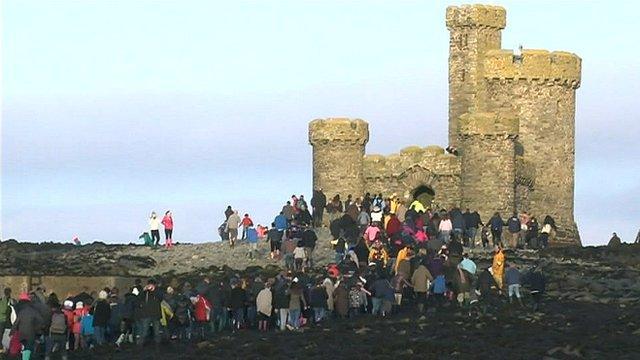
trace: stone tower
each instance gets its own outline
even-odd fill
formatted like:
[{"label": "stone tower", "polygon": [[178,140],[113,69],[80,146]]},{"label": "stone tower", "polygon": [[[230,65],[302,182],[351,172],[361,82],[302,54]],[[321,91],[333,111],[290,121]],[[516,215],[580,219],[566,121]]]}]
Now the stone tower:
[{"label": "stone tower", "polygon": [[506,219],[515,209],[515,188],[514,183],[516,175],[515,148],[515,143],[518,136],[519,126],[517,118],[503,114],[499,115],[495,113],[468,113],[461,116],[459,120],[459,136],[458,141],[461,154],[461,180],[462,198],[460,206],[464,208],[475,209],[480,213],[482,219],[486,221],[497,211]]},{"label": "stone tower", "polygon": [[468,112],[485,110],[482,106],[486,97],[482,69],[485,54],[488,50],[501,49],[501,30],[505,28],[506,22],[506,12],[504,8],[496,6],[475,5],[471,6],[466,5],[458,7],[448,7],[446,13],[446,26],[450,32],[449,51],[449,144],[456,147],[458,138],[458,123],[460,116]]},{"label": "stone tower", "polygon": [[322,188],[329,200],[338,194],[344,200],[350,193],[355,197],[361,196],[364,192],[363,162],[365,151],[365,145],[369,139],[368,123],[359,119],[338,118],[314,119],[309,125],[309,141],[313,148],[313,189]]},{"label": "stone tower", "polygon": [[545,50],[524,50],[520,56],[515,56],[511,50],[492,50],[485,55],[484,74],[487,87],[487,106],[494,111],[513,111],[520,121],[520,127],[517,154],[530,169],[523,169],[534,174],[535,180],[530,186],[525,206],[520,207],[534,214],[547,214],[553,216],[558,225],[558,241],[576,241],[579,237],[573,214],[574,204],[575,138],[575,93],[580,84],[581,76],[581,59],[574,54],[563,52],[549,52]]}]

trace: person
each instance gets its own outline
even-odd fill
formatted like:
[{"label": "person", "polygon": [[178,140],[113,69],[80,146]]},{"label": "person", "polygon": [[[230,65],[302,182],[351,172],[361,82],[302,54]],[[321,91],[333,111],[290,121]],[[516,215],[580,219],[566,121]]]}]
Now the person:
[{"label": "person", "polygon": [[155,212],[152,212],[149,221],[149,226],[152,238],[152,242],[157,246],[159,245],[160,239],[159,228],[160,222]]},{"label": "person", "polygon": [[370,226],[371,220],[369,213],[362,209],[358,215],[357,219],[357,223],[359,228],[359,233],[362,234],[364,233],[366,228]]},{"label": "person", "polygon": [[485,248],[489,245],[489,240],[490,230],[489,226],[485,225],[483,225],[481,229],[481,239],[482,247]]},{"label": "person", "polygon": [[281,211],[281,212],[285,217],[287,221],[292,221],[296,213],[296,211],[294,207],[291,203],[291,201],[287,201],[285,205],[283,207]]},{"label": "person", "polygon": [[383,317],[387,316],[391,310],[393,302],[395,301],[395,294],[394,290],[389,281],[387,277],[383,275],[378,277],[373,284],[373,293],[372,304],[373,302],[372,315],[376,316],[379,314]]},{"label": "person", "polygon": [[476,244],[476,239],[478,228],[482,223],[479,214],[475,210],[472,214],[468,208],[467,208],[463,215],[466,228],[465,231],[465,235],[468,240],[468,246],[471,248],[475,248]]},{"label": "person", "polygon": [[324,319],[327,306],[328,295],[325,288],[322,283],[322,279],[318,279],[314,287],[310,289],[309,294],[309,301],[310,305],[313,309],[314,317],[314,322],[317,324],[321,322]]},{"label": "person", "polygon": [[499,291],[501,291],[503,287],[504,267],[505,260],[505,256],[503,251],[500,245],[496,245],[494,249],[495,253],[493,258],[493,262],[492,266],[493,276],[497,285]]},{"label": "person", "polygon": [[409,208],[417,212],[423,212],[423,214],[426,210],[423,204],[417,199],[416,199],[410,204]]},{"label": "person", "polygon": [[280,212],[274,219],[273,225],[271,226],[276,228],[276,229],[280,234],[280,239],[282,239],[285,233],[289,226],[289,221],[290,221],[286,216],[284,212]]},{"label": "person", "polygon": [[540,307],[545,290],[546,286],[546,280],[541,267],[534,266],[531,270],[526,279],[526,284],[528,284],[530,289],[533,301],[532,309],[535,313]]},{"label": "person", "polygon": [[280,252],[282,244],[282,239],[284,232],[277,229],[275,222],[274,222],[269,230],[267,234],[267,239],[270,245],[270,259],[280,259]]},{"label": "person", "polygon": [[425,264],[420,263],[414,272],[411,278],[411,283],[413,287],[419,313],[423,313],[428,299],[428,292],[432,281],[434,280],[432,275],[427,268]]},{"label": "person", "polygon": [[298,241],[297,245],[293,252],[294,262],[294,270],[297,271],[303,271],[304,266],[304,262],[306,258],[306,254],[303,241],[301,240],[299,241]]},{"label": "person", "polygon": [[[0,300],[0,339],[4,333],[6,328],[11,327],[11,323],[10,318],[12,307],[15,303],[11,296],[12,290],[7,286],[4,290],[4,296]],[[0,340],[0,353],[4,352],[3,346]]]},{"label": "person", "polygon": [[294,271],[294,265],[295,261],[294,256],[294,252],[297,246],[297,242],[289,238],[285,238],[282,244],[282,250],[283,258],[286,270],[290,271]]},{"label": "person", "polygon": [[244,326],[244,318],[245,304],[247,296],[246,294],[246,290],[242,288],[241,284],[239,280],[235,279],[231,284],[231,288],[229,305],[232,312],[233,318],[233,330],[234,332],[243,328]]},{"label": "person", "polygon": [[455,207],[449,211],[449,216],[451,220],[452,224],[452,232],[458,239],[462,241],[465,236],[466,225],[463,213],[461,211],[458,207]]},{"label": "person", "polygon": [[534,249],[541,248],[545,248],[551,231],[551,225],[547,224],[543,227],[544,231],[539,238],[538,233],[539,225],[535,216],[529,218],[527,225],[527,229],[525,237],[525,243],[529,247]]},{"label": "person", "polygon": [[[207,298],[204,293],[199,292],[197,295],[190,298],[191,303],[193,308],[194,329],[194,334],[197,334],[200,340],[204,340],[206,337],[207,329],[211,320],[211,314],[212,306],[210,302]],[[200,289],[203,291],[205,289]]]},{"label": "person", "polygon": [[[57,304],[51,304],[52,315],[50,321],[49,332],[46,343],[45,356],[45,360],[50,359],[53,352],[59,351],[63,360],[67,360],[67,349],[66,345],[68,340],[68,330],[69,330],[67,317],[65,313],[61,308],[59,303]],[[68,304],[68,302],[64,308],[71,308],[74,303]]]},{"label": "person", "polygon": [[509,269],[506,271],[505,278],[508,289],[509,302],[512,303],[514,294],[520,306],[524,306],[523,305],[520,292],[521,280],[521,275],[514,262],[509,264]]},{"label": "person", "polygon": [[229,205],[224,212],[225,217],[226,221],[234,212],[234,211],[231,206],[232,205]]},{"label": "person", "polygon": [[383,214],[382,209],[381,207],[377,205],[373,207],[370,217],[371,215],[371,222],[372,224],[376,224],[378,226],[383,226],[382,220]]},{"label": "person", "polygon": [[150,328],[151,326],[153,329],[153,336],[156,344],[160,344],[161,340],[160,328],[161,310],[161,297],[156,288],[156,281],[150,278],[143,290],[138,296],[138,303],[137,316],[139,320],[140,328],[139,330],[138,345],[142,346],[149,334]]},{"label": "person", "polygon": [[160,223],[164,226],[165,230],[165,245],[168,249],[172,247],[173,247],[172,237],[173,229],[173,220],[171,211],[166,211],[165,215]]},{"label": "person", "polygon": [[446,244],[448,244],[450,240],[450,235],[453,229],[451,220],[450,219],[448,214],[444,214],[444,215],[439,225],[439,232],[441,240]]},{"label": "person", "polygon": [[344,319],[348,318],[349,306],[349,291],[346,287],[345,281],[340,281],[336,287],[332,294],[334,306],[335,313],[339,318]]},{"label": "person", "polygon": [[101,290],[99,293],[98,299],[93,307],[93,315],[94,317],[93,322],[94,334],[96,342],[96,345],[101,346],[106,343],[106,330],[111,314],[111,308],[107,300],[108,295],[105,290]]},{"label": "person", "polygon": [[289,318],[287,327],[291,330],[295,330],[299,329],[300,325],[300,321],[301,309],[307,308],[307,303],[303,291],[303,289],[298,278],[296,276],[292,281],[289,290]]},{"label": "person", "polygon": [[371,223],[366,229],[363,234],[363,237],[368,245],[371,245],[374,241],[380,237],[381,230],[377,224]]},{"label": "person", "polygon": [[238,237],[238,228],[241,222],[239,215],[237,210],[234,210],[233,214],[228,217],[226,224],[226,230],[229,234],[229,239],[230,247],[233,248]]},{"label": "person", "polygon": [[622,245],[621,239],[618,236],[615,232],[612,235],[611,239],[609,240],[608,247],[618,247]]},{"label": "person", "polygon": [[466,271],[473,276],[474,275],[476,274],[477,269],[477,265],[469,258],[469,254],[465,253],[464,255],[463,253],[463,259],[458,265],[458,267]]},{"label": "person", "polygon": [[491,228],[491,232],[493,244],[495,246],[499,245],[502,246],[502,230],[504,225],[504,221],[502,219],[499,212],[495,212],[493,216],[489,222]]},{"label": "person", "polygon": [[320,188],[316,191],[315,191],[310,202],[313,212],[313,227],[323,227],[323,217],[325,206],[326,208],[327,200],[326,196],[323,192],[322,188]]},{"label": "person", "polygon": [[373,244],[372,248],[370,249],[369,256],[369,262],[374,264],[380,269],[386,268],[389,258],[388,254],[380,240],[376,240]]},{"label": "person", "polygon": [[331,201],[327,206],[327,212],[329,215],[329,223],[333,222],[336,219],[340,218],[344,209],[342,201],[340,199],[340,195],[338,194],[334,196],[334,197]]},{"label": "person", "polygon": [[25,292],[20,294],[18,302],[16,305],[16,311],[17,317],[12,327],[12,332],[15,333],[17,332],[20,342],[23,346],[22,355],[22,359],[29,360],[35,348],[35,340],[41,328],[45,323],[40,312],[37,310],[28,294]]},{"label": "person", "polygon": [[509,243],[509,247],[512,249],[516,249],[518,245],[521,231],[521,225],[520,220],[517,213],[515,211],[507,221],[508,230],[510,234]]},{"label": "person", "polygon": [[311,269],[314,265],[313,258],[313,254],[318,238],[314,230],[310,227],[306,227],[302,234],[302,242],[304,247],[305,253],[305,257],[307,265],[307,268]]},{"label": "person", "polygon": [[258,330],[264,332],[268,331],[268,326],[273,308],[272,307],[273,295],[271,289],[272,285],[270,281],[267,281],[264,286],[264,287],[258,294],[256,298],[256,304],[258,323]]},{"label": "person", "polygon": [[257,254],[258,237],[257,230],[251,225],[247,228],[246,233],[246,238],[249,245],[249,249],[247,255],[252,261],[254,258]]},{"label": "person", "polygon": [[73,313],[72,325],[73,324],[72,330],[74,337],[74,344],[73,349],[77,351],[82,347],[82,348],[86,347],[83,337],[82,330],[82,320],[84,316],[88,313],[85,308],[83,301],[77,301]]},{"label": "person", "polygon": [[247,228],[251,227],[254,225],[252,220],[249,216],[249,214],[245,213],[241,221],[242,229],[241,241],[246,239]]}]

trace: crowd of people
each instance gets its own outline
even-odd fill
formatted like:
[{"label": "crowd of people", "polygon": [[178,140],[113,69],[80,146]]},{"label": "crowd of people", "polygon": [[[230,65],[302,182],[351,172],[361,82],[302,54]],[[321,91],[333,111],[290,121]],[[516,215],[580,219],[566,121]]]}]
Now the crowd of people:
[{"label": "crowd of people", "polygon": [[[415,200],[407,206],[399,198],[365,195],[354,200],[350,195],[343,203],[337,195],[329,203],[319,188],[308,205],[303,196],[293,196],[283,207],[269,228],[256,229],[248,213],[241,217],[229,206],[225,212],[225,221],[219,230],[231,247],[235,246],[239,236],[250,244],[247,257],[254,258],[259,239],[266,239],[270,246],[269,258],[283,262],[283,270],[276,275],[242,274],[220,277],[202,277],[194,286],[189,282],[170,286],[161,279],[137,280],[129,289],[105,288],[59,299],[57,295],[39,288],[30,293],[20,293],[16,302],[8,288],[0,302],[0,324],[10,329],[9,353],[21,352],[25,360],[35,351],[44,353],[46,359],[58,352],[65,358],[68,351],[133,343],[206,340],[221,332],[256,331],[290,331],[331,321],[347,321],[359,317],[385,317],[401,312],[427,315],[445,308],[453,308],[471,316],[480,316],[492,308],[516,301],[517,306],[525,306],[523,286],[531,293],[531,308],[538,311],[545,288],[545,277],[541,268],[520,269],[512,262],[507,262],[504,248],[545,246],[546,242],[539,239],[554,230],[553,219],[545,219],[542,232],[538,235],[535,217],[515,214],[504,222],[497,212],[485,225],[476,211],[456,209],[433,211]],[[316,232],[318,227],[328,227],[332,236],[331,244],[335,252],[335,261],[321,269],[314,265],[314,252],[318,239]],[[172,213],[167,211],[161,222],[154,213],[150,218],[152,244],[159,244],[159,224],[165,225],[165,236],[171,248]],[[481,269],[464,248],[487,247],[491,241],[494,251],[492,265]],[[509,233],[504,242],[502,231],[503,226]]]}]

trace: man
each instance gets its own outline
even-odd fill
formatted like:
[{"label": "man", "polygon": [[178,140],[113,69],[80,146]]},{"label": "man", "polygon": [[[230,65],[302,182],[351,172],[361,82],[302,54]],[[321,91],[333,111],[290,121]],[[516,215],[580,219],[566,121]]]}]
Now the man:
[{"label": "man", "polygon": [[510,234],[509,243],[509,247],[512,249],[516,249],[518,244],[521,230],[521,225],[520,220],[516,212],[514,212],[507,222],[508,230]]},{"label": "man", "polygon": [[138,339],[138,345],[142,346],[149,333],[150,327],[153,327],[153,332],[154,340],[157,345],[161,342],[160,326],[161,312],[161,298],[158,293],[155,280],[150,279],[144,289],[143,292],[138,295],[138,300],[139,308],[137,312],[138,317],[140,320],[140,336]]},{"label": "man", "polygon": [[323,217],[324,211],[327,201],[325,194],[323,192],[322,188],[319,188],[314,194],[311,200],[311,204],[313,212],[313,227],[323,227]]},{"label": "man", "polygon": [[226,227],[227,232],[229,233],[229,237],[230,247],[234,247],[236,241],[238,236],[238,229],[241,222],[241,220],[238,214],[238,210],[234,210],[233,214],[229,216],[227,220]]},{"label": "man", "polygon": [[284,231],[280,231],[276,226],[276,223],[274,222],[268,232],[267,237],[270,244],[270,255],[271,259],[279,258]]},{"label": "man", "polygon": [[308,267],[309,269],[313,267],[313,258],[312,256],[318,239],[316,234],[314,230],[307,226],[302,234],[302,240],[305,251]]},{"label": "man", "polygon": [[282,213],[288,221],[291,221],[294,217],[296,213],[296,211],[294,207],[292,206],[291,201],[287,201],[285,205],[284,205],[282,209]]},{"label": "man", "polygon": [[475,248],[476,243],[476,239],[477,233],[479,226],[483,225],[482,221],[481,221],[479,213],[475,211],[471,213],[469,209],[466,209],[466,212],[464,213],[464,217],[466,228],[466,235],[469,241],[469,247]]},{"label": "man", "polygon": [[254,258],[254,256],[257,256],[257,252],[258,238],[257,230],[251,225],[247,228],[246,233],[246,235],[247,241],[249,245],[249,250],[247,254],[247,255],[252,261]]},{"label": "man", "polygon": [[502,245],[502,238],[501,240],[502,229],[504,225],[504,222],[501,217],[499,212],[496,212],[490,220],[489,222],[490,224],[493,243],[494,246]]},{"label": "man", "polygon": [[[12,290],[8,287],[4,289],[4,296],[0,300],[0,338],[3,336],[5,328],[12,326],[10,320],[11,310],[11,306],[13,306],[15,302],[11,297]],[[0,353],[4,352],[3,346],[0,340]]]},{"label": "man", "polygon": [[492,273],[499,290],[500,291],[502,290],[503,286],[504,269],[505,257],[504,253],[502,249],[499,245],[496,245],[494,250],[495,252],[493,259],[492,268]]},{"label": "man", "polygon": [[458,238],[459,240],[463,241],[463,237],[465,232],[466,227],[465,220],[463,214],[459,208],[455,206],[449,213],[451,219],[452,225],[452,229],[454,236]]},{"label": "man", "polygon": [[35,348],[35,342],[36,338],[40,332],[42,327],[45,323],[41,313],[37,310],[28,294],[25,293],[20,294],[18,305],[16,305],[17,317],[12,327],[12,334],[18,332],[19,339],[24,347],[22,351],[22,359],[29,360]]},{"label": "man", "polygon": [[546,280],[541,268],[534,266],[527,277],[527,282],[530,288],[533,301],[533,306],[532,310],[535,312],[538,311],[542,301],[542,297],[545,291],[546,286]]},{"label": "man", "polygon": [[243,219],[241,220],[242,228],[242,233],[241,240],[245,240],[246,238],[248,228],[253,226],[254,225],[252,220],[249,216],[249,214],[245,213]]},{"label": "man", "polygon": [[520,306],[524,306],[523,305],[520,292],[521,280],[521,275],[518,269],[516,268],[515,263],[510,263],[509,269],[506,271],[505,278],[508,289],[509,302],[512,303],[514,294]]},{"label": "man", "polygon": [[614,232],[608,244],[608,247],[616,247],[621,246],[622,243],[620,238],[619,238],[615,232]]},{"label": "man", "polygon": [[427,302],[430,285],[433,280],[433,276],[432,275],[424,264],[420,262],[420,264],[414,272],[411,278],[411,282],[416,296],[417,304],[418,309],[419,313],[423,313],[425,305]]},{"label": "man", "polygon": [[228,221],[228,219],[234,212],[234,211],[230,205],[226,208],[226,209],[224,213],[225,215],[225,217]]}]

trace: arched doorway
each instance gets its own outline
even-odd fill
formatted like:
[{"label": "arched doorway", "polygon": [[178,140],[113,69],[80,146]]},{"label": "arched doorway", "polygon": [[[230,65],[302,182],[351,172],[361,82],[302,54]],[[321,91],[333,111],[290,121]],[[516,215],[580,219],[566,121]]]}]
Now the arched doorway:
[{"label": "arched doorway", "polygon": [[414,189],[412,193],[413,200],[418,200],[426,208],[431,207],[432,202],[435,196],[435,192],[430,186],[424,185],[420,185]]}]

